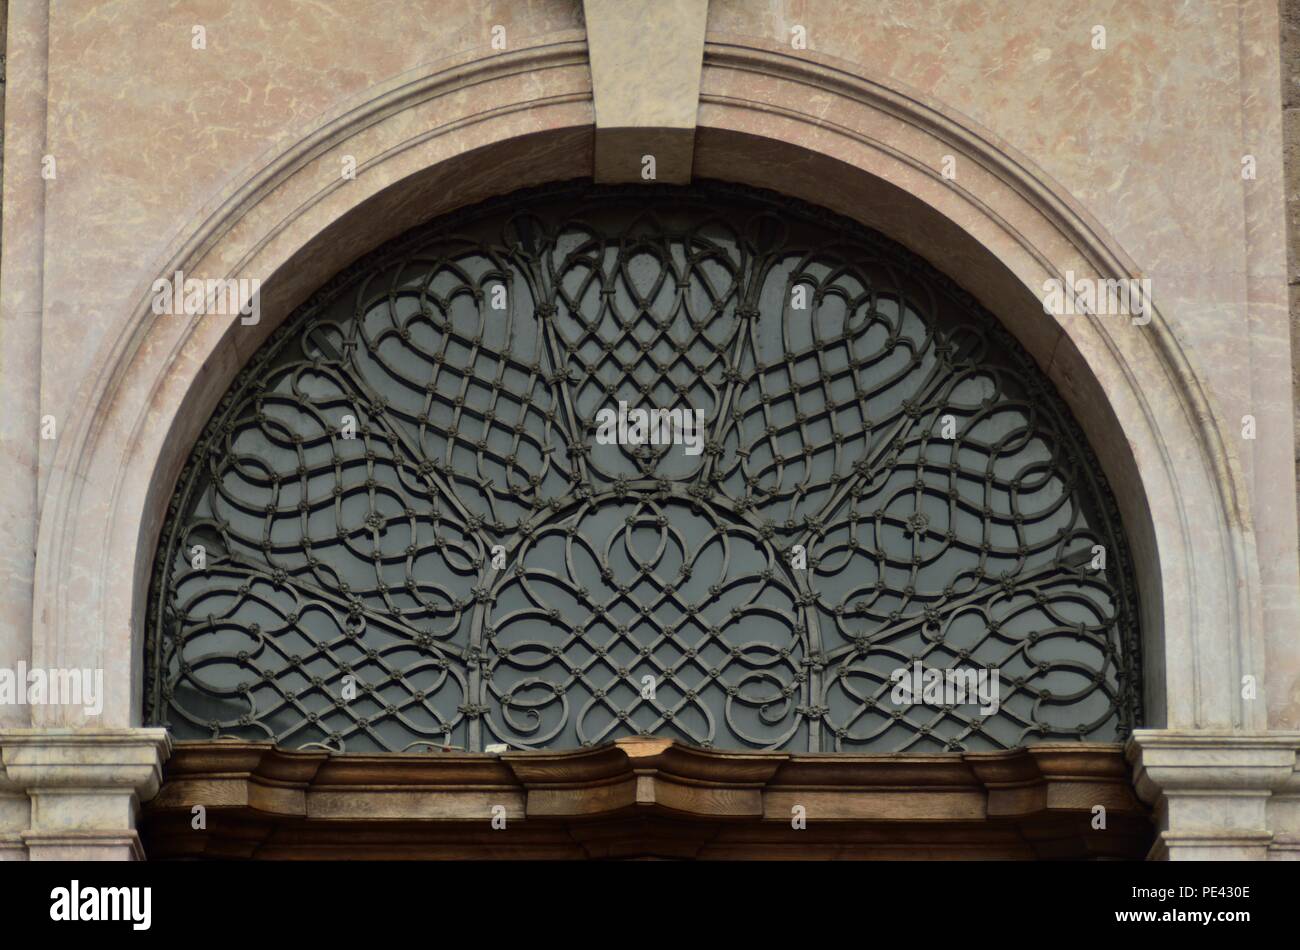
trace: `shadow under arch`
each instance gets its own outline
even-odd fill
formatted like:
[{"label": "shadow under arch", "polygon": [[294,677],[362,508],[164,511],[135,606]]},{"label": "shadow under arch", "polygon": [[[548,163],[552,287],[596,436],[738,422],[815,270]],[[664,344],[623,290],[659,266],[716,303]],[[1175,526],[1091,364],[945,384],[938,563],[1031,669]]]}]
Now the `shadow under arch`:
[{"label": "shadow under arch", "polygon": [[[1000,317],[1064,395],[1115,485],[1133,488],[1117,494],[1135,559],[1142,602],[1148,726],[1262,728],[1264,704],[1244,702],[1235,687],[1243,670],[1258,671],[1263,660],[1258,577],[1242,478],[1192,363],[1159,310],[1145,328],[1094,316],[1056,320],[1044,314],[1037,288],[1066,272],[1114,280],[1139,273],[1109,237],[1049,179],[1009,147],[935,104],[841,68],[768,50],[711,43],[706,47],[695,161],[696,175],[777,190],[873,226],[929,260]],[[60,441],[42,506],[38,541],[33,664],[104,667],[109,682],[131,681],[130,695],[109,695],[102,720],[105,725],[139,725],[146,599],[158,533],[183,459],[218,400],[271,330],[342,266],[411,226],[492,195],[591,173],[593,113],[582,37],[565,35],[510,54],[440,66],[402,78],[341,107],[284,150],[262,158],[187,226],[161,259],[142,268],[126,336],[110,343],[77,396],[81,410]],[[152,281],[178,271],[197,277],[256,277],[262,281],[261,322],[249,328],[230,318],[158,318],[150,311]],[[35,726],[76,725],[80,709],[35,709]],[[357,156],[357,179],[341,185],[337,170],[342,154]],[[942,154],[956,155],[960,177],[948,182],[936,170]]]}]

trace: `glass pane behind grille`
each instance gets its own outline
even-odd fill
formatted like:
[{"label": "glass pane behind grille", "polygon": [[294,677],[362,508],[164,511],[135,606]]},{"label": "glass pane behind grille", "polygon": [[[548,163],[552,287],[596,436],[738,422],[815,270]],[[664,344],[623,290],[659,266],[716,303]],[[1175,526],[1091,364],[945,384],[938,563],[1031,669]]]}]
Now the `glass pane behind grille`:
[{"label": "glass pane behind grille", "polygon": [[[182,475],[162,538],[151,599],[147,715],[182,738],[234,736],[355,752],[440,746],[564,749],[645,733],[718,748],[826,751],[989,750],[1060,738],[1116,740],[1141,721],[1135,591],[1113,499],[1096,462],[1060,400],[1024,352],[980,306],[923,262],[877,234],[787,200],[719,184],[680,189],[598,189],[571,183],[478,206],[410,233],[343,272],[279,329],[220,403]],[[900,701],[894,682],[912,674],[997,686],[998,706],[942,693]],[[662,421],[655,439],[609,440],[611,416],[635,423],[638,409]]]}]

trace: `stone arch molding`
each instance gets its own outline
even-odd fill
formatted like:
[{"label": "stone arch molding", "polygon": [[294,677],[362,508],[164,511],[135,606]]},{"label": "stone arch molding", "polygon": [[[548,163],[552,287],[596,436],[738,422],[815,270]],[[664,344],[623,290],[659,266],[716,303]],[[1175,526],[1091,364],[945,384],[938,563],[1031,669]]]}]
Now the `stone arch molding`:
[{"label": "stone arch molding", "polygon": [[[1198,374],[1158,306],[1146,327],[1109,317],[1048,317],[1039,302],[1043,281],[1066,273],[1112,279],[1139,275],[1135,265],[1074,201],[1015,150],[941,105],[823,56],[727,42],[705,42],[694,144],[694,174],[783,191],[875,226],[934,262],[1002,318],[1058,385],[1104,462],[1118,498],[1138,566],[1145,629],[1146,724],[1174,728],[1264,729],[1263,702],[1243,702],[1237,683],[1248,672],[1264,681],[1260,586],[1241,471]],[[269,332],[330,275],[386,239],[454,207],[537,183],[592,175],[594,111],[584,35],[567,33],[541,37],[525,49],[434,64],[367,91],[254,162],[185,225],[162,255],[141,269],[126,331],[99,353],[61,437],[43,499],[38,540],[33,665],[103,667],[107,683],[131,682],[131,691],[109,692],[99,725],[139,725],[146,601],[158,532],[181,464],[216,402]],[[177,271],[199,278],[255,277],[262,281],[261,322],[246,327],[233,317],[156,317],[151,311],[152,283]],[[34,727],[79,726],[80,709],[36,707]],[[942,156],[953,155],[961,171],[955,181],[940,174]],[[339,174],[348,155],[356,160],[355,180]]]}]

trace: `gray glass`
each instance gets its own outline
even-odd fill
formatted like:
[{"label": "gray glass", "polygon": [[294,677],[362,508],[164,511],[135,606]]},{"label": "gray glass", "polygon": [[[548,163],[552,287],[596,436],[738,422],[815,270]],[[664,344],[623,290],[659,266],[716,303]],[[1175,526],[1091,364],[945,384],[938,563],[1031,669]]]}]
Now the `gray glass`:
[{"label": "gray glass", "polygon": [[[149,612],[146,717],[182,738],[233,736],[344,751],[577,747],[642,733],[718,748],[877,752],[1003,749],[1060,738],[1115,741],[1141,722],[1136,592],[1113,497],[1081,433],[1030,358],[973,299],[898,244],[818,209],[731,186],[603,189],[574,183],[516,195],[467,210],[411,232],[340,274],[276,331],[220,403],[181,476],[160,542]],[[619,406],[662,414],[660,439],[605,439],[601,418]],[[899,698],[899,679],[971,687]]]}]

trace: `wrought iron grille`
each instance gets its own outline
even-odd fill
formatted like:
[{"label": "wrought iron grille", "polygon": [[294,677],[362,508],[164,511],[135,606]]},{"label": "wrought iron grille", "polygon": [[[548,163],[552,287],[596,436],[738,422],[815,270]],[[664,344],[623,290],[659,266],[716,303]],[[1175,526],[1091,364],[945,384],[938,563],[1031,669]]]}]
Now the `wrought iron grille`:
[{"label": "wrought iron grille", "polygon": [[[601,189],[574,183],[489,202],[412,232],[339,275],[276,331],[222,400],[181,475],[163,532],[151,596],[146,717],[184,738],[235,736],[346,751],[454,747],[569,748],[632,734],[667,735],[702,746],[823,751],[926,751],[1006,748],[1055,738],[1115,740],[1141,721],[1135,590],[1111,490],[1065,407],[1027,355],[974,300],[897,244],[818,209],[736,187]],[[628,410],[691,410],[702,423],[702,444],[598,439],[601,411],[623,402]],[[999,707],[940,692],[899,697],[899,670],[948,678],[998,672]]]}]

